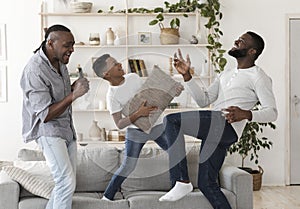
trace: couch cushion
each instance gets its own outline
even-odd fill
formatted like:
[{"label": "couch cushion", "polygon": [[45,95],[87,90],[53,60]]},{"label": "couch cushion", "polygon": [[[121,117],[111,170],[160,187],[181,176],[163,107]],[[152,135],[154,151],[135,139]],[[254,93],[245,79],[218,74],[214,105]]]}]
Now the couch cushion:
[{"label": "couch cushion", "polygon": [[111,147],[97,147],[93,148],[88,148],[82,149],[78,151],[77,164],[77,179],[76,177],[77,182],[76,191],[104,191],[112,176],[114,172],[119,166],[119,153],[117,148]]},{"label": "couch cushion", "polygon": [[18,158],[19,160],[28,161],[45,161],[45,159],[42,151],[40,150],[35,150],[23,148],[24,149],[20,149],[18,153]]},{"label": "couch cushion", "polygon": [[[154,190],[167,191],[170,189],[169,168],[169,163],[168,165],[169,158],[167,153],[160,148],[156,147],[144,147],[141,152],[137,165],[135,169],[124,182],[121,186],[122,191],[133,191]],[[188,163],[189,175],[191,181],[194,187],[197,187],[198,160],[199,156],[199,143],[195,143],[186,147],[187,159]],[[121,154],[121,160],[123,160],[124,150]]]},{"label": "couch cushion", "polygon": [[[129,209],[129,205],[127,200],[123,199],[123,196],[119,193],[116,194],[116,199],[117,201],[110,202],[103,200],[101,200],[103,194],[94,192],[89,193],[85,192],[83,193],[75,193],[73,197],[72,205],[72,209]],[[19,205],[19,209],[41,209],[46,207],[47,201],[46,199],[37,197],[24,197],[20,199]]]},{"label": "couch cushion", "polygon": [[[104,191],[114,172],[118,168],[119,164],[119,152],[117,148],[111,147],[94,147],[90,148],[78,149],[77,162],[77,169],[76,180],[77,182],[76,191],[82,192],[83,191]],[[18,155],[19,159],[28,160],[44,160],[43,153],[39,150],[33,150],[21,149]]]},{"label": "couch cushion", "polygon": [[[146,204],[148,209],[212,209],[212,207],[208,201],[202,193],[197,189],[196,189],[190,193],[186,196],[179,200],[174,202],[159,202],[160,197],[165,194],[165,192],[153,191],[147,191],[125,192],[124,194],[125,198],[129,200],[130,209],[139,209],[144,208]],[[236,209],[236,198],[233,193],[226,190],[222,190],[224,193],[233,209]]]},{"label": "couch cushion", "polygon": [[3,169],[11,178],[19,183],[24,188],[31,193],[35,195],[43,197],[49,199],[54,186],[54,184],[50,171],[48,167],[44,161],[15,161],[13,166],[9,166],[3,167]]}]

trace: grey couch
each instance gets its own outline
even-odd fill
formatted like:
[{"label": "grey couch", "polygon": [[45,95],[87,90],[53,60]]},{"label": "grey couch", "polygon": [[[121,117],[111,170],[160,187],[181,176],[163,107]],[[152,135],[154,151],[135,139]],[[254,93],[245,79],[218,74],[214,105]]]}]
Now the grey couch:
[{"label": "grey couch", "polygon": [[[209,203],[203,195],[197,188],[197,175],[199,152],[199,145],[195,144],[192,146],[187,146],[187,155],[190,178],[194,186],[194,191],[189,194],[185,197],[175,202],[159,202],[157,199],[170,189],[168,166],[168,157],[166,153],[157,147],[144,147],[136,169],[125,181],[116,196],[116,201],[110,201],[101,200],[103,192],[113,173],[119,166],[122,159],[124,150],[106,146],[107,147],[84,148],[78,150],[77,177],[77,182],[76,191],[73,198],[73,209],[177,209],[212,209]],[[233,166],[224,165],[220,173],[219,182],[233,209],[253,209],[252,184],[252,176],[249,174]],[[18,183],[10,178],[3,169],[0,174],[0,209],[44,209],[48,200],[32,194],[26,190]],[[23,161],[41,161],[45,159],[40,151],[35,150],[21,149],[18,155],[19,159]]]}]

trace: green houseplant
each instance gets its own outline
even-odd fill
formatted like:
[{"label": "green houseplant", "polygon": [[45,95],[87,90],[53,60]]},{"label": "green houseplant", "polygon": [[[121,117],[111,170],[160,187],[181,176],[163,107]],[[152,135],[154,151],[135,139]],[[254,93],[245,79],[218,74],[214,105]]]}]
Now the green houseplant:
[{"label": "green houseplant", "polygon": [[163,23],[165,19],[164,14],[164,13],[168,12],[169,13],[183,13],[183,17],[188,17],[187,12],[191,12],[195,11],[198,2],[194,0],[192,2],[184,0],[180,0],[179,2],[172,4],[166,1],[164,3],[166,8],[158,7],[153,10],[154,13],[158,13],[155,18],[149,22],[149,25],[154,25],[158,24],[160,28],[161,32],[160,38],[161,42],[161,44],[178,44],[180,35],[179,36],[180,19],[177,17],[172,18],[169,23],[169,27],[165,27]]},{"label": "green houseplant", "polygon": [[[211,57],[211,62],[215,72],[219,72],[223,71],[225,66],[227,62],[226,58],[224,58],[224,54],[226,51],[222,48],[222,44],[220,41],[221,36],[223,36],[223,32],[220,29],[220,20],[222,19],[223,15],[220,9],[221,6],[219,0],[207,0],[202,3],[199,3],[199,0],[180,0],[179,2],[172,4],[166,1],[165,4],[165,8],[158,7],[153,10],[157,15],[154,19],[149,22],[149,25],[154,25],[159,24],[160,28],[164,28],[163,21],[165,20],[164,15],[165,12],[174,13],[183,13],[183,17],[188,17],[188,13],[196,11],[198,9],[201,15],[207,19],[207,23],[205,24],[205,28],[209,30],[207,37],[208,44],[207,48],[209,49]],[[175,17],[176,18],[171,19],[169,23],[170,27],[175,30],[179,30],[180,26],[180,19]],[[179,35],[179,31],[178,31],[178,35]]]},{"label": "green houseplant", "polygon": [[[262,149],[266,149],[270,150],[273,144],[266,136],[262,136],[264,128],[269,127],[267,128],[275,129],[276,125],[271,122],[267,123],[247,122],[245,127],[239,140],[234,144],[228,150],[230,154],[237,153],[241,156],[241,165],[240,169],[244,170],[253,175],[253,190],[255,191],[260,189],[261,185],[261,177],[263,173],[263,169],[259,165],[259,151]],[[254,161],[255,164],[258,165],[259,170],[252,169],[245,166],[245,159],[250,156],[250,161]],[[255,110],[259,109],[260,104],[258,103],[254,109]]]},{"label": "green houseplant", "polygon": [[[127,11],[129,13],[157,13],[156,17],[148,23],[152,26],[157,24],[164,28],[163,21],[165,20],[164,13],[182,13],[183,17],[188,17],[188,12],[194,12],[197,10],[199,10],[202,17],[206,18],[207,22],[204,26],[209,32],[207,36],[207,40],[208,44],[207,48],[209,49],[211,62],[215,72],[219,73],[224,70],[227,61],[223,54],[226,52],[222,47],[222,44],[219,39],[223,36],[223,32],[220,29],[220,20],[222,19],[223,15],[220,9],[221,7],[219,0],[207,0],[200,2],[200,0],[180,0],[176,3],[172,4],[167,1],[164,2],[164,7],[157,7],[153,9],[148,9],[143,7],[137,8],[128,8]],[[170,20],[169,25],[176,37],[174,43],[179,37],[180,18],[175,17]],[[112,12],[114,7],[110,6],[109,12]],[[118,12],[125,13],[125,10],[119,10]],[[99,9],[99,13],[103,13],[103,10]]]}]

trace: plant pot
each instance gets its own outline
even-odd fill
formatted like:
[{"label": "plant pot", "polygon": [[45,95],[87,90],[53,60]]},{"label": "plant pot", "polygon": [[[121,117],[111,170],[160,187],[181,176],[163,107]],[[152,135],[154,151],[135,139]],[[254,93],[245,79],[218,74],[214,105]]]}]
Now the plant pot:
[{"label": "plant pot", "polygon": [[253,170],[252,168],[244,167],[238,167],[241,169],[251,174],[253,178],[253,191],[259,191],[261,189],[262,181],[262,176],[264,172],[264,171],[261,166],[258,166],[258,170]]},{"label": "plant pot", "polygon": [[262,181],[262,176],[264,172],[265,171],[261,168],[263,167],[258,166],[259,170],[253,170],[253,172],[251,173],[253,177],[253,191],[257,191],[261,189]]},{"label": "plant pot", "polygon": [[179,34],[179,28],[164,28],[164,27],[160,25],[161,32],[160,37],[160,41],[162,45],[174,44],[178,44],[179,43],[179,39],[180,35]]}]

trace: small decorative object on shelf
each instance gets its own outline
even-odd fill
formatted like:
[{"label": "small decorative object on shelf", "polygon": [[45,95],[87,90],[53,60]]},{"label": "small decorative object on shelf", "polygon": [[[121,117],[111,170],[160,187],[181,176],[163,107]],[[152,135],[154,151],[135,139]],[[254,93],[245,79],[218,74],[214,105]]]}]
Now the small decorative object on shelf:
[{"label": "small decorative object on shelf", "polygon": [[171,102],[168,106],[167,108],[172,109],[176,109],[180,107],[180,103],[176,102]]},{"label": "small decorative object on shelf", "polygon": [[173,44],[178,44],[179,42],[179,28],[166,28],[162,25],[164,24],[159,24],[161,32],[160,37],[160,41],[162,45]]},{"label": "small decorative object on shelf", "polygon": [[105,128],[101,128],[101,139],[102,141],[106,141],[107,139],[106,133],[106,129]]},{"label": "small decorative object on shelf", "polygon": [[194,35],[193,34],[191,40],[190,38],[190,43],[193,44],[198,44],[198,40],[196,36]]},{"label": "small decorative object on shelf", "polygon": [[77,67],[79,78],[83,78],[84,77],[82,68],[81,67],[79,63]]},{"label": "small decorative object on shelf", "polygon": [[205,63],[202,63],[201,70],[201,74],[199,75],[204,76],[208,76],[208,71],[207,60],[205,60]]},{"label": "small decorative object on shelf", "polygon": [[89,129],[89,136],[91,139],[92,140],[98,141],[102,140],[101,136],[102,138],[101,128],[97,125],[97,121],[95,119],[94,121],[93,119],[92,124]]},{"label": "small decorative object on shelf", "polygon": [[116,129],[111,129],[110,131],[109,129],[107,140],[110,141],[124,141],[125,139],[125,133],[124,131],[120,131]]},{"label": "small decorative object on shelf", "polygon": [[138,32],[138,44],[141,45],[150,45],[152,41],[151,38],[151,32]]},{"label": "small decorative object on shelf", "polygon": [[90,45],[100,45],[100,38],[99,33],[90,33],[89,42]]},{"label": "small decorative object on shelf", "polygon": [[75,13],[90,13],[92,8],[93,3],[91,2],[83,2],[71,1],[70,4],[71,11]]},{"label": "small decorative object on shelf", "polygon": [[106,32],[106,41],[107,45],[114,45],[115,36],[114,32],[110,26]]},{"label": "small decorative object on shelf", "polygon": [[170,76],[173,76],[173,59],[171,56],[169,59],[169,70]]}]

